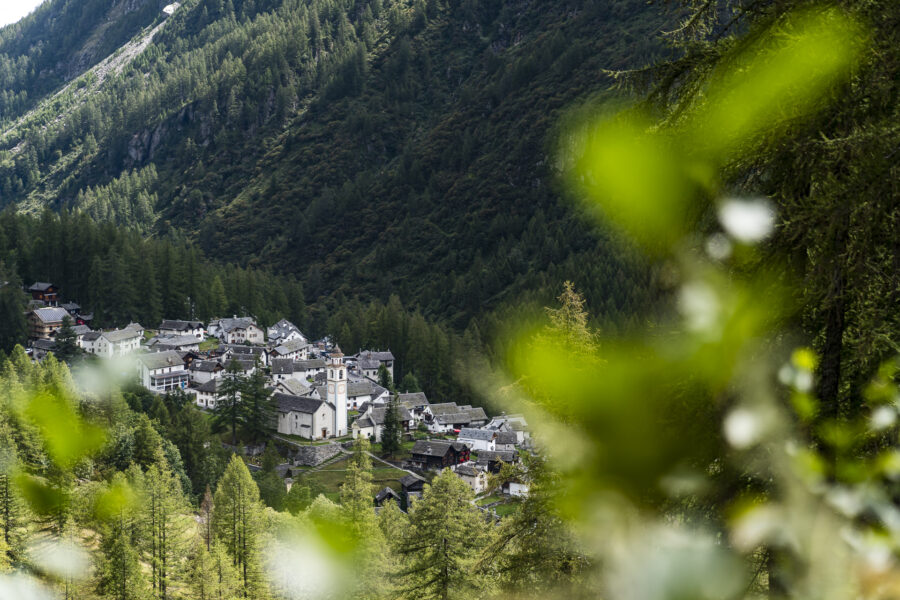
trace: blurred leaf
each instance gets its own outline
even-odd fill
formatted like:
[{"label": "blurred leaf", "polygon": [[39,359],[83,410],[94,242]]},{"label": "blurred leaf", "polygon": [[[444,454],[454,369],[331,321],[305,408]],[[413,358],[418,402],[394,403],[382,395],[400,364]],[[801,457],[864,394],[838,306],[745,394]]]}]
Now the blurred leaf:
[{"label": "blurred leaf", "polygon": [[26,415],[38,426],[49,454],[56,464],[64,468],[70,467],[84,456],[100,448],[104,442],[105,435],[102,429],[84,422],[71,405],[61,395],[42,392],[33,397],[26,408]]}]

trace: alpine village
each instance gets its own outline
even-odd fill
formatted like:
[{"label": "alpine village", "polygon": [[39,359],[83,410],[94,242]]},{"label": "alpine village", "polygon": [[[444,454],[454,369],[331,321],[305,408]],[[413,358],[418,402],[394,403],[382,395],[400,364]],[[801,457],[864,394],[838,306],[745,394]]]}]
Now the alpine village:
[{"label": "alpine village", "polygon": [[900,1],[887,0],[6,0],[0,3],[0,600],[900,600]]}]

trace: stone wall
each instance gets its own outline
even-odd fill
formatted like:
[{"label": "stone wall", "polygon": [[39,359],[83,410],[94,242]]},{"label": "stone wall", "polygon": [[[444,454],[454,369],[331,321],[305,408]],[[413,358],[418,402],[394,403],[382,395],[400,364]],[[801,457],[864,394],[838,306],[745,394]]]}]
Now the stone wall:
[{"label": "stone wall", "polygon": [[292,446],[292,457],[296,466],[316,466],[335,456],[341,452],[339,444],[332,443],[332,444],[315,445],[307,446]]}]

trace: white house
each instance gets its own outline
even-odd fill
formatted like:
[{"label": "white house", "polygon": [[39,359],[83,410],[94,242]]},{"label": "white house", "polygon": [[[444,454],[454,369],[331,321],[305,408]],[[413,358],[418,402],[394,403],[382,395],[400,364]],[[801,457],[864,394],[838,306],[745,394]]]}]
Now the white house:
[{"label": "white house", "polygon": [[393,379],[394,375],[394,363],[395,359],[393,355],[390,351],[363,351],[352,357],[356,362],[357,369],[362,376],[369,377],[376,381],[378,380],[378,372],[381,365],[385,366]]},{"label": "white house", "polygon": [[[377,443],[381,441],[387,409],[387,406],[377,407],[369,406],[367,412],[362,415],[352,424],[351,431],[353,437],[356,438],[361,436],[368,438]],[[412,418],[408,410],[402,406],[398,406],[398,411],[401,423],[401,427],[403,431],[408,431]]]},{"label": "white house", "polygon": [[199,407],[211,410],[215,409],[218,396],[218,391],[221,381],[220,377],[206,381],[187,390],[195,395],[195,402]]},{"label": "white house", "polygon": [[191,351],[198,352],[200,340],[198,337],[191,335],[159,335],[148,340],[145,345],[148,350],[153,351],[176,350],[176,351],[185,352]]},{"label": "white house", "polygon": [[472,490],[476,495],[485,491],[488,487],[488,479],[486,471],[478,469],[471,462],[456,466],[455,472]]},{"label": "white house", "polygon": [[498,451],[515,451],[517,446],[520,442],[516,431],[496,431],[495,449]]},{"label": "white house", "polygon": [[274,342],[280,344],[291,341],[301,341],[303,345],[308,345],[308,339],[301,333],[298,327],[286,319],[282,319],[267,329],[267,338],[270,342]]},{"label": "white house", "polygon": [[220,362],[212,360],[193,360],[189,366],[189,370],[191,382],[195,384],[202,384],[219,377],[225,368]]},{"label": "white house", "polygon": [[497,431],[468,428],[462,428],[457,437],[457,441],[466,444],[470,449],[476,451],[496,451],[496,441]]},{"label": "white house", "polygon": [[357,410],[364,404],[383,404],[389,397],[389,391],[367,378],[355,380],[348,380],[348,410]]},{"label": "white house", "polygon": [[326,361],[323,359],[310,359],[306,360],[294,361],[293,370],[294,378],[304,380],[314,378],[317,374],[325,372],[326,366]]},{"label": "white house", "polygon": [[268,358],[268,354],[265,348],[261,346],[249,346],[237,344],[222,344],[219,349],[225,351],[222,359],[225,365],[233,358],[238,360],[254,362],[258,360],[262,366],[268,366],[269,362]]},{"label": "white house", "polygon": [[189,374],[185,367],[181,357],[176,351],[166,351],[164,352],[142,354],[138,356],[138,370],[139,378],[143,386],[151,391],[163,393],[179,389],[185,389],[189,382]]},{"label": "white house", "polygon": [[159,336],[182,336],[187,335],[195,337],[202,341],[205,334],[205,330],[202,322],[198,321],[168,320],[163,320],[158,329]]},{"label": "white house", "polygon": [[278,418],[277,429],[278,433],[296,435],[308,439],[324,439],[332,437],[335,411],[333,406],[324,400],[278,393],[274,393],[273,397],[278,407]]},{"label": "white house", "polygon": [[86,352],[105,358],[110,358],[124,356],[137,351],[140,347],[141,335],[134,329],[127,328],[119,330],[85,333],[82,339],[82,346]]},{"label": "white house", "polygon": [[244,317],[240,318],[236,317],[230,318],[225,318],[210,322],[208,329],[209,335],[217,337],[223,342],[229,344],[243,344],[246,342],[253,344],[260,344],[264,343],[264,332],[257,325],[254,319],[250,317]]},{"label": "white house", "polygon": [[270,360],[278,359],[305,360],[308,358],[308,350],[309,346],[305,340],[289,340],[281,343],[272,348],[269,352]]},{"label": "white house", "polygon": [[517,481],[509,481],[502,484],[501,491],[505,494],[516,497],[524,497],[528,495],[529,489],[528,484]]}]

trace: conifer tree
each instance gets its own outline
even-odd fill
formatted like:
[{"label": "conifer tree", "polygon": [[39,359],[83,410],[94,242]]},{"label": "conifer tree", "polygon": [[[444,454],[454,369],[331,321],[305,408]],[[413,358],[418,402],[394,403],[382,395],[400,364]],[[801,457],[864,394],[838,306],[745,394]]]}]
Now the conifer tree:
[{"label": "conifer tree", "polygon": [[76,344],[76,335],[73,329],[72,320],[68,315],[63,317],[61,326],[56,333],[56,338],[54,346],[54,353],[59,360],[66,362],[70,361],[78,353],[78,348]]},{"label": "conifer tree", "polygon": [[394,386],[392,378],[390,373],[387,369],[384,364],[380,364],[378,371],[378,382],[380,386],[392,392],[394,391]]},{"label": "conifer tree", "polygon": [[437,476],[430,485],[426,485],[421,499],[414,503],[409,511],[410,529],[400,551],[409,561],[400,572],[403,592],[407,597],[448,599],[474,597],[484,585],[483,581],[472,569],[478,555],[478,551],[488,538],[487,525],[481,512],[472,503],[473,495],[469,486],[447,468]]},{"label": "conifer tree", "polygon": [[385,410],[384,422],[381,433],[381,442],[383,455],[392,456],[402,448],[402,423],[400,417],[400,411],[399,404],[396,394],[389,401]]},{"label": "conifer tree", "polygon": [[220,543],[216,541],[208,550],[205,543],[201,542],[196,545],[195,550],[190,560],[190,587],[192,600],[232,600],[239,597],[239,587],[238,576],[232,561]]},{"label": "conifer tree", "polygon": [[262,576],[260,557],[260,541],[261,507],[258,488],[242,459],[238,455],[233,455],[219,483],[214,496],[213,526],[216,536],[231,557],[239,576],[244,596],[253,598],[265,591],[265,585]]},{"label": "conifer tree", "polygon": [[267,385],[267,378],[258,359],[256,369],[246,380],[242,389],[240,405],[241,409],[241,418],[243,430],[249,440],[253,442],[259,442],[267,438],[277,419],[277,408],[274,402],[272,391]]},{"label": "conifer tree", "polygon": [[218,431],[230,429],[232,446],[237,444],[237,428],[241,421],[241,396],[244,386],[244,379],[241,375],[241,368],[236,359],[231,359],[222,377],[218,392],[214,416],[214,425]]},{"label": "conifer tree", "polygon": [[163,600],[172,597],[172,582],[177,579],[180,559],[186,549],[188,525],[186,521],[187,505],[182,493],[180,484],[166,464],[152,464],[147,471],[144,480],[144,507],[142,513],[143,550],[151,569],[151,587],[154,597]]}]

